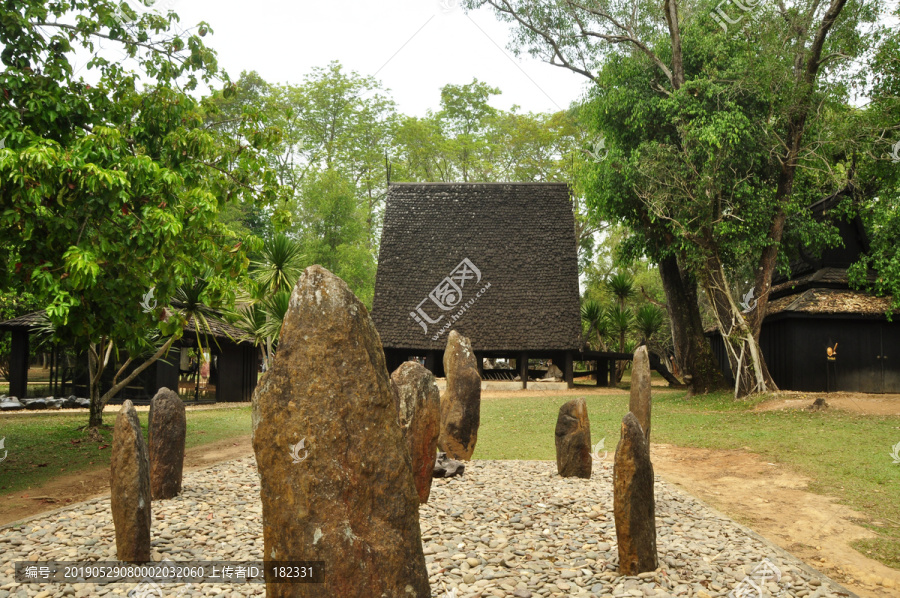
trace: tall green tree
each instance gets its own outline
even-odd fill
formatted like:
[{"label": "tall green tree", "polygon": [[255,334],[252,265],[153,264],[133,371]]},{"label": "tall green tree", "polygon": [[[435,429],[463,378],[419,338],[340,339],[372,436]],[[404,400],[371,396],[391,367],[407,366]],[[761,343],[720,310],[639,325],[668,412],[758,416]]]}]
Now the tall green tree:
[{"label": "tall green tree", "polygon": [[[834,164],[834,139],[824,123],[847,98],[847,91],[860,73],[848,64],[864,58],[882,29],[875,24],[883,7],[871,0],[798,1],[787,4],[759,5],[733,21],[755,18],[755,24],[740,31],[724,29],[714,16],[712,2],[666,0],[661,6],[642,1],[586,5],[572,0],[539,3],[499,0],[469,0],[468,6],[490,5],[500,18],[517,24],[515,45],[595,81],[596,128],[605,135],[611,154],[594,169],[598,202],[593,207],[605,216],[623,218],[633,231],[633,254],[646,253],[659,263],[680,360],[701,389],[716,381],[696,302],[698,284],[706,293],[723,336],[738,395],[774,388],[757,343],[787,222],[791,218],[803,219],[808,189],[794,189],[798,181],[834,190],[846,186],[855,172],[843,168],[828,179],[809,175],[823,163]],[[731,284],[736,258],[751,263],[758,307],[748,315],[741,310]]]},{"label": "tall green tree", "polygon": [[[238,136],[206,124],[215,104],[191,96],[200,83],[230,85],[219,71],[215,54],[201,39],[210,32],[205,24],[185,31],[176,30],[177,14],[123,13],[117,2],[68,0],[49,3],[27,0],[0,5],[0,41],[3,70],[0,74],[0,139],[5,139],[5,149],[0,150],[0,220],[6,233],[0,243],[4,271],[44,301],[58,342],[88,349],[91,398],[89,426],[101,425],[103,404],[166,352],[181,332],[187,316],[164,309],[178,288],[211,266],[214,273],[205,292],[210,302],[228,300],[234,280],[248,263],[243,242],[217,219],[219,211],[227,202],[242,200],[265,203],[277,197],[277,186],[261,155],[267,136],[260,121],[242,117]],[[150,357],[101,395],[100,379],[115,352],[141,357],[150,351]],[[91,55],[87,66],[94,83],[88,83],[75,68],[76,56]],[[167,338],[157,349],[147,338],[152,328]],[[125,53],[127,60],[106,54],[110,45]],[[154,288],[156,309],[148,309],[147,292]]]}]

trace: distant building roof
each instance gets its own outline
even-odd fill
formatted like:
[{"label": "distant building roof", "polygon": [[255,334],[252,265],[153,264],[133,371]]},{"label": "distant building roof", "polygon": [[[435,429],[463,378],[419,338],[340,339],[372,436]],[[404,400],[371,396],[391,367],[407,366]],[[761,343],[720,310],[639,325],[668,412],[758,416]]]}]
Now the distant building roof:
[{"label": "distant building roof", "polygon": [[458,184],[437,183],[433,184],[392,184],[388,189],[372,316],[385,348],[428,349],[443,350],[450,329],[469,337],[475,350],[491,351],[559,350],[578,349],[582,346],[574,213],[567,185],[555,183],[486,183]]},{"label": "distant building roof", "polygon": [[822,315],[827,314],[837,314],[884,317],[891,304],[891,297],[877,297],[867,293],[845,289],[815,288],[809,288],[801,293],[784,296],[769,302],[767,310],[767,317],[778,314],[791,313],[801,313]]},{"label": "distant building roof", "polygon": [[[246,332],[213,316],[205,316],[210,330],[201,329],[201,334],[207,334],[217,339],[230,339],[236,342],[242,342],[250,340]],[[45,310],[40,310],[0,323],[0,331],[27,331],[42,325],[45,318]],[[184,331],[185,335],[196,333],[196,327],[193,319],[186,324]]]}]

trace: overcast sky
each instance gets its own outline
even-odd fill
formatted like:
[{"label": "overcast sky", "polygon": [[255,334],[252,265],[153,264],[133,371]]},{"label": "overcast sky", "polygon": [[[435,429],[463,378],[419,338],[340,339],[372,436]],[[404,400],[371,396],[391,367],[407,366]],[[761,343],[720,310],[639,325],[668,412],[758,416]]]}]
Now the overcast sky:
[{"label": "overcast sky", "polygon": [[420,116],[439,107],[439,89],[447,83],[462,84],[477,78],[503,91],[491,104],[504,110],[518,104],[524,111],[543,112],[562,110],[583,95],[587,78],[528,57],[516,58],[507,49],[508,25],[498,22],[490,11],[483,10],[467,15],[458,6],[458,0],[334,0],[289,2],[272,0],[157,0],[155,7],[171,7],[180,15],[182,27],[206,20],[215,32],[206,41],[218,52],[220,63],[235,80],[243,70],[256,70],[270,83],[299,83],[314,66],[326,66],[331,60],[339,60],[346,69],[377,77],[390,92],[402,113]]}]

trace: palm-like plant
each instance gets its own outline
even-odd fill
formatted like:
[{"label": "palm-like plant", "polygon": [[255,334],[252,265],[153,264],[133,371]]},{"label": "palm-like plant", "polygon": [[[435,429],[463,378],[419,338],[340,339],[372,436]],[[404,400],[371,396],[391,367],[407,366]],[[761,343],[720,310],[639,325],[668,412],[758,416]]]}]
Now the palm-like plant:
[{"label": "palm-like plant", "polygon": [[589,344],[595,340],[595,346],[603,350],[607,350],[605,340],[609,332],[609,322],[606,316],[606,310],[598,303],[594,301],[587,301],[582,306],[581,311],[581,315],[584,337]]},{"label": "palm-like plant", "polygon": [[626,301],[635,295],[634,281],[631,276],[624,272],[620,272],[610,277],[607,281],[607,286],[616,298],[620,307],[624,308]]},{"label": "palm-like plant", "polygon": [[265,316],[265,323],[262,330],[266,337],[277,341],[280,336],[284,319],[289,309],[291,296],[291,291],[285,290],[280,290],[266,298],[261,304],[261,309]]},{"label": "palm-like plant", "polygon": [[616,305],[608,309],[607,316],[611,331],[619,336],[619,351],[624,351],[625,347],[625,337],[629,331],[633,328],[635,319],[633,311],[629,308]]},{"label": "palm-like plant", "polygon": [[635,317],[635,328],[641,334],[643,342],[647,343],[661,329],[664,322],[664,316],[662,310],[653,304],[648,303],[643,305],[639,308]]},{"label": "palm-like plant", "polygon": [[302,247],[299,242],[283,234],[278,234],[265,242],[260,259],[252,262],[251,267],[252,276],[262,293],[275,292],[283,290],[291,290],[296,283],[303,271],[303,258]]}]

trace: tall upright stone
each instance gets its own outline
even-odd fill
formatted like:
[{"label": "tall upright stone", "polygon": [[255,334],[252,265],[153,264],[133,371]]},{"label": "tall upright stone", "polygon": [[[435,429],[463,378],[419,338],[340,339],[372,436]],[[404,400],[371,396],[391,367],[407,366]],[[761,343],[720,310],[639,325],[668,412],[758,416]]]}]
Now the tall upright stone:
[{"label": "tall upright stone", "polygon": [[629,410],[637,419],[648,442],[650,437],[651,417],[651,371],[648,352],[645,344],[635,350],[632,366]]},{"label": "tall upright stone", "polygon": [[443,360],[447,384],[445,392],[441,397],[441,428],[438,445],[452,459],[469,460],[474,452],[480,420],[481,378],[478,373],[476,359],[469,339],[451,330],[448,339]]},{"label": "tall upright stone", "polygon": [[590,427],[586,403],[584,398],[578,398],[569,401],[560,407],[555,432],[556,455],[558,474],[563,477],[577,477],[590,479],[592,470]]},{"label": "tall upright stone", "polygon": [[175,392],[167,388],[161,388],[151,400],[149,415],[149,447],[151,494],[154,500],[173,498],[181,492],[182,486],[186,436],[186,416],[184,403]]},{"label": "tall upright stone", "polygon": [[151,495],[148,454],[137,413],[131,401],[126,400],[118,413],[114,428],[110,471],[111,508],[115,530],[117,556],[118,560],[133,563],[150,562]]},{"label": "tall upright stone", "polygon": [[656,540],[654,487],[654,475],[649,452],[649,444],[635,415],[629,412],[623,419],[620,440],[615,453],[614,474],[614,514],[618,547],[620,574],[633,575],[654,570],[658,567]]},{"label": "tall upright stone", "polygon": [[400,424],[403,431],[410,456],[413,474],[420,504],[426,503],[429,497],[437,453],[437,444],[440,428],[440,393],[432,373],[417,362],[407,361],[391,374],[392,384],[395,390]]},{"label": "tall upright stone", "polygon": [[[261,483],[264,547],[268,597],[343,598],[395,597],[400,598],[429,598],[430,590],[421,540],[417,494],[380,339],[367,311],[343,281],[319,265],[306,268],[293,291],[280,336],[277,356],[253,396],[253,442]],[[324,561],[324,584],[275,583],[274,561]]]}]

